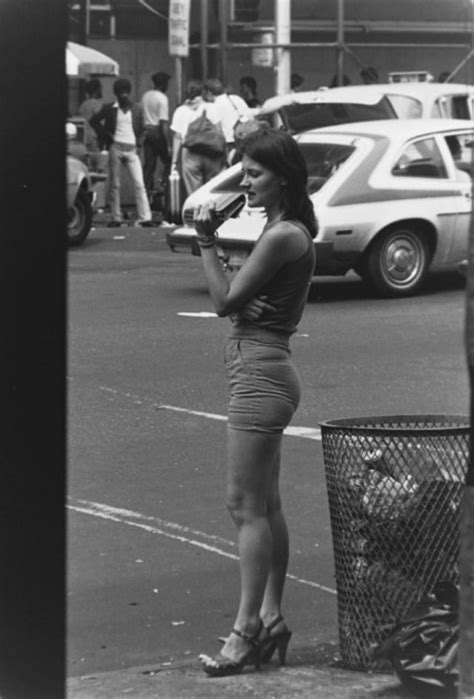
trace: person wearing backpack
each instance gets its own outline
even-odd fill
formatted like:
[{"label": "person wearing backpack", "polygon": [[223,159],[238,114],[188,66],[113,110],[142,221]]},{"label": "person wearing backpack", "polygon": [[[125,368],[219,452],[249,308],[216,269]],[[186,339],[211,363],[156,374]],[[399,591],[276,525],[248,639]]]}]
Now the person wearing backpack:
[{"label": "person wearing backpack", "polygon": [[235,148],[235,130],[241,124],[251,119],[252,113],[246,102],[240,96],[224,90],[221,80],[217,78],[209,79],[205,82],[204,98],[209,102],[213,103],[221,123],[226,141],[229,165],[232,161]]},{"label": "person wearing backpack", "polygon": [[193,80],[188,82],[185,92],[185,101],[174,112],[170,127],[173,134],[172,163],[172,171],[176,171],[178,167],[178,159],[181,158],[181,171],[187,195],[189,195],[224,169],[226,165],[226,144],[220,120],[213,104],[205,102],[203,98],[204,85],[201,81]]}]

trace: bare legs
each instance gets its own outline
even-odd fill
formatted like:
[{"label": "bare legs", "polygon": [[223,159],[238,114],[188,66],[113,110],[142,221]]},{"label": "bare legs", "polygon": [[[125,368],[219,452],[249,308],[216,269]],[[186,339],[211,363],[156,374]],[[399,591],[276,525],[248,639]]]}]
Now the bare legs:
[{"label": "bare legs", "polygon": [[[241,595],[234,627],[250,635],[257,633],[261,617],[267,624],[280,614],[280,608],[288,561],[288,531],[281,507],[278,482],[279,478],[281,435],[245,431],[228,428],[228,466],[227,505],[237,530],[240,559]],[[223,649],[223,654],[237,661],[248,649],[240,637],[231,634]]]},{"label": "bare legs", "polygon": [[271,493],[267,501],[267,515],[272,535],[272,558],[263,601],[261,606],[260,615],[266,627],[281,614],[281,604],[288,565],[289,553],[289,539],[286,521],[282,510],[279,488],[280,452],[279,450],[273,472]]}]

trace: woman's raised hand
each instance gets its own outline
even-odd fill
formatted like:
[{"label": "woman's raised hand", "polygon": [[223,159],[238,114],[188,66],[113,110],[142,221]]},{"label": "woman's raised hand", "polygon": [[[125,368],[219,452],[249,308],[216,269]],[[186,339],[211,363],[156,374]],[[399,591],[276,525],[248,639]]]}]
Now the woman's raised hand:
[{"label": "woman's raised hand", "polygon": [[215,232],[222,222],[216,217],[215,210],[215,202],[211,201],[211,202],[197,206],[194,211],[194,225],[198,238],[198,244],[203,245],[206,247],[215,241]]}]

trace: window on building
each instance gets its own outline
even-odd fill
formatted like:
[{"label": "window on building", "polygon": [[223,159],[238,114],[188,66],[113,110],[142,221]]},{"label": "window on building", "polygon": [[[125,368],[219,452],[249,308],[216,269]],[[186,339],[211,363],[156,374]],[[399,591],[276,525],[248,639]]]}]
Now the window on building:
[{"label": "window on building", "polygon": [[253,22],[259,19],[259,0],[231,0],[232,4],[231,11],[231,20],[238,22]]}]

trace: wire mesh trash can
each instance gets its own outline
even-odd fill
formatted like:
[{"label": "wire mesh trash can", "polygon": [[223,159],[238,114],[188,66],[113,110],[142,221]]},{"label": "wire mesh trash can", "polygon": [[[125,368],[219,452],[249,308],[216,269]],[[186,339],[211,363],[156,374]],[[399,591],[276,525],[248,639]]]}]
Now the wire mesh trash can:
[{"label": "wire mesh trash can", "polygon": [[386,661],[375,660],[372,654],[376,646],[389,635],[392,625],[401,620],[415,603],[432,590],[438,581],[458,582],[458,558],[460,539],[460,508],[469,455],[469,418],[462,416],[436,415],[408,416],[369,417],[332,420],[321,424],[322,439],[335,562],[340,654],[343,666],[354,669],[387,670]]}]

